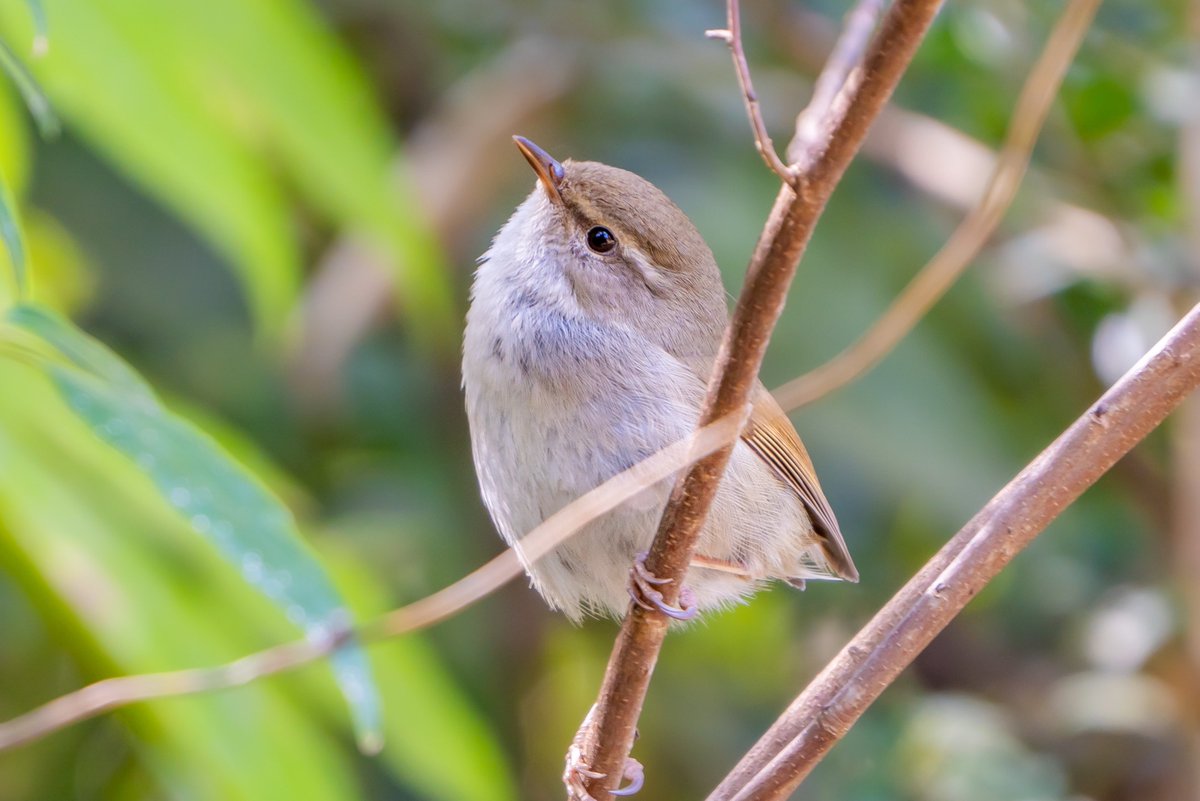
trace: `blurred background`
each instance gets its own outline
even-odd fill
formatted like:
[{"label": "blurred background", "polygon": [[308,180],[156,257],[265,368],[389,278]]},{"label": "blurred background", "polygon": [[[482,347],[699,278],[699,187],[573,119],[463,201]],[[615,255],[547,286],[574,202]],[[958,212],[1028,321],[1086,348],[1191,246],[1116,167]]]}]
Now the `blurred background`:
[{"label": "blurred background", "polygon": [[[725,20],[717,0],[592,3],[344,0],[45,0],[50,50],[33,59],[34,13],[19,1],[0,7],[0,37],[37,78],[63,123],[60,136],[40,138],[10,80],[0,84],[0,169],[23,217],[35,300],[68,316],[135,366],[173,411],[201,427],[287,503],[334,581],[360,618],[420,598],[500,552],[474,481],[457,370],[461,327],[474,260],[534,182],[509,135],[522,132],[558,157],[600,160],[638,172],[664,189],[698,224],[734,292],[778,185],[756,155],[725,46],[702,35]],[[1196,301],[1200,258],[1200,6],[1193,0],[1108,0],[1068,77],[1013,212],[973,269],[905,342],[865,379],[795,414],[863,577],[861,584],[774,590],[667,640],[634,753],[648,768],[645,799],[700,799],[825,662],[934,551]],[[797,798],[1150,801],[1200,798],[1200,405],[1194,400],[1065,514],[963,613],[818,767]],[[0,799],[420,799],[464,801],[561,799],[562,754],[597,689],[617,625],[603,620],[572,628],[520,580],[443,625],[369,650],[386,717],[386,749],[375,759],[359,755],[325,665],[227,692],[140,705],[0,754]],[[135,464],[92,435],[33,370],[0,363],[0,718],[105,676],[217,663],[298,635],[281,611],[242,581],[163,499]],[[938,247],[980,192],[1022,81],[1062,4],[974,0],[948,4],[817,230],[768,356],[763,379],[774,387],[830,357],[863,331]],[[782,145],[847,6],[832,0],[746,0],[742,27],[769,127]]]}]

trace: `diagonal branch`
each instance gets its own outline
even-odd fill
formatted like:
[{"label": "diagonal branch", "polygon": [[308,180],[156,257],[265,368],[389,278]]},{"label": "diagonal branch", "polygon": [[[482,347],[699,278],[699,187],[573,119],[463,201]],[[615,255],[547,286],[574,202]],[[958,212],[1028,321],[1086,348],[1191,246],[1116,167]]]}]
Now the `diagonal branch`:
[{"label": "diagonal branch", "polygon": [[1199,303],[1136,365],[965,525],[877,614],[806,689],[709,797],[710,801],[779,801],[789,796],[823,756],[913,659],[1016,554],[1174,410],[1200,383],[1200,307]]},{"label": "diagonal branch", "polygon": [[[868,127],[895,88],[941,3],[937,0],[895,0],[856,75],[844,91],[845,102],[830,108],[827,129],[832,133],[823,148],[797,172],[795,184],[782,187],[748,267],[745,283],[720,351],[701,418],[704,424],[744,405],[756,381],[768,339],[782,309],[797,263],[833,190],[861,144]],[[593,718],[595,727],[583,741],[593,744],[583,756],[588,765],[609,778],[589,780],[587,791],[603,799],[623,772],[651,676],[669,621],[664,615],[633,605],[626,616],[609,661]],[[725,448],[695,464],[675,486],[646,563],[651,573],[673,581],[664,586],[666,601],[672,604],[732,449]]]},{"label": "diagonal branch", "polygon": [[1014,112],[1012,124],[980,202],[973,207],[938,253],[924,266],[880,318],[859,339],[829,361],[777,389],[775,395],[784,409],[794,409],[838,390],[872,368],[904,338],[965,271],[994,232],[1016,196],[1038,136],[1067,71],[1091,23],[1100,0],[1076,0],[1066,8],[1023,87]]},{"label": "diagonal branch", "polygon": [[750,411],[748,406],[723,417],[627,469],[557,511],[520,540],[521,554],[510,548],[470,574],[434,594],[381,616],[356,632],[349,629],[336,630],[320,640],[304,640],[278,645],[218,666],[103,679],[48,702],[16,718],[0,723],[0,753],[112,710],[145,701],[239,687],[265,677],[292,670],[326,657],[350,639],[370,643],[421,629],[448,618],[524,572],[523,563],[531,563],[553,550],[587,523],[704,456],[734,441]]},{"label": "diagonal branch", "polygon": [[822,135],[829,121],[830,113],[851,85],[851,76],[861,65],[867,45],[886,4],[886,0],[859,0],[858,4],[847,14],[844,29],[834,45],[814,84],[812,98],[804,110],[797,116],[794,136],[787,149],[789,161],[796,163],[802,162],[806,154],[820,147]]}]

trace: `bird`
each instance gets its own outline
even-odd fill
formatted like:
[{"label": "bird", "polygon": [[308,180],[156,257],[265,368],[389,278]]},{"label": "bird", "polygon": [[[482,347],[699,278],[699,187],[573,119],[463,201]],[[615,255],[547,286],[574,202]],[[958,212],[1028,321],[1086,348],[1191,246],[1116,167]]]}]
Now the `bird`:
[{"label": "bird", "polygon": [[[513,137],[537,177],[534,188],[498,232],[476,266],[464,332],[462,378],[474,462],[484,504],[501,536],[520,553],[521,537],[566,504],[615,475],[694,431],[728,319],[727,295],[713,254],[686,214],[652,183],[631,172],[594,161],[558,161],[526,137]],[[577,623],[588,616],[623,617],[632,602],[682,620],[743,601],[772,580],[800,587],[809,579],[858,581],[858,573],[808,454],[794,426],[759,380],[751,396],[752,412],[733,449],[675,605],[666,604],[644,562],[675,479],[664,480],[588,524],[572,538],[526,568],[532,584],[549,605]]]}]

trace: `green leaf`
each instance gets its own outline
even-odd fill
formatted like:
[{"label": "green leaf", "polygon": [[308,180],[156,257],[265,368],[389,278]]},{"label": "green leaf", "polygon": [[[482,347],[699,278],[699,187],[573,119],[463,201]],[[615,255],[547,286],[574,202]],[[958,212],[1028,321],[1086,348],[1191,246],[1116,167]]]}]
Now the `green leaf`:
[{"label": "green leaf", "polygon": [[225,104],[241,111],[243,126],[276,146],[275,154],[292,175],[307,202],[381,250],[396,274],[406,307],[427,328],[432,325],[440,338],[455,324],[447,271],[434,239],[422,221],[417,202],[404,188],[396,162],[397,145],[363,74],[327,32],[308,4],[289,0],[210,0],[165,4],[151,0],[123,0],[109,4],[114,17],[121,16],[126,28],[142,30],[173,57],[172,66],[200,100],[217,84],[227,96]]},{"label": "green leaf", "polygon": [[19,91],[28,109],[34,118],[43,137],[50,138],[57,136],[60,132],[60,123],[49,102],[33,77],[16,56],[4,43],[0,41],[0,70],[7,74]]},{"label": "green leaf", "polygon": [[[46,4],[54,25],[55,43],[48,53],[33,64],[34,71],[75,132],[159,198],[199,231],[238,271],[255,320],[268,332],[278,333],[295,304],[301,265],[290,212],[270,165],[248,150],[227,124],[220,124],[207,109],[213,98],[204,103],[171,83],[172,74],[133,43],[128,32],[112,22],[108,3],[64,2],[60,0]],[[30,36],[30,21],[10,4],[0,4],[0,15],[14,39]]]},{"label": "green leaf", "polygon": [[138,33],[143,47],[162,50],[162,67],[176,72],[179,86],[210,106],[213,86],[219,87],[224,97],[216,112],[236,111],[240,118],[228,122],[273,145],[272,153],[291,174],[307,202],[380,250],[395,270],[406,307],[426,326],[438,325],[440,337],[455,323],[447,274],[438,246],[422,220],[416,199],[407,192],[396,163],[397,144],[363,74],[327,31],[308,4],[291,0],[191,0],[167,4],[151,0],[118,0],[105,5],[123,29]]},{"label": "green leaf", "polygon": [[103,381],[132,403],[141,406],[156,406],[157,402],[149,385],[128,365],[107,347],[83,333],[62,318],[34,305],[18,305],[7,312],[6,320],[20,328],[33,334],[51,345],[66,357],[71,363]]},{"label": "green leaf", "polygon": [[[91,435],[84,423],[64,406],[51,382],[27,367],[0,359],[0,559],[0,568],[18,577],[58,646],[69,650],[85,676],[97,678],[212,664],[249,652],[264,641],[285,638],[289,627],[279,610],[237,577],[213,548],[187,531],[187,524],[126,458]],[[251,801],[274,798],[314,801],[362,798],[352,757],[339,746],[312,705],[316,689],[322,704],[333,702],[332,682],[298,684],[291,676],[228,691],[138,704],[117,713],[133,740],[132,756],[161,788],[138,797],[188,798],[197,801]],[[109,797],[94,784],[109,781],[107,775],[77,776],[79,794]],[[85,739],[110,741],[104,723],[89,725]]]},{"label": "green leaf", "polygon": [[8,280],[0,280],[0,309],[14,301],[28,297],[27,260],[19,215],[18,198],[24,193],[29,177],[29,145],[18,102],[6,86],[0,82],[0,237],[5,253],[0,253],[0,263],[12,276],[10,292]]},{"label": "green leaf", "polygon": [[27,296],[28,289],[27,284],[25,248],[20,226],[16,202],[3,175],[0,175],[0,237],[8,254],[8,261],[11,265],[17,301]]},{"label": "green leaf", "polygon": [[[318,560],[301,538],[290,512],[263,486],[201,431],[164,409],[146,383],[115,354],[59,318],[29,305],[10,310],[7,321],[55,346],[71,363],[70,367],[52,364],[45,366],[68,405],[102,439],[128,457],[152,482],[168,503],[240,570],[242,577],[283,608],[289,619],[313,638],[324,638],[350,625],[350,615]],[[363,750],[377,750],[380,726],[378,698],[364,654],[357,645],[342,648],[331,659],[342,691],[350,704]]]},{"label": "green leaf", "polygon": [[[34,66],[58,106],[86,138],[198,228],[238,266],[260,320],[277,328],[294,303],[299,263],[285,191],[297,191],[308,206],[345,233],[370,243],[395,270],[403,304],[413,317],[415,330],[442,345],[454,340],[456,326],[448,270],[412,196],[397,176],[396,142],[364,75],[308,4],[294,0],[109,0],[97,4],[53,0],[48,4],[55,27],[55,48]],[[10,12],[6,21],[13,36],[21,35],[28,22]]]},{"label": "green leaf", "polygon": [[49,46],[49,34],[48,23],[44,7],[41,0],[26,0],[32,22],[34,28],[33,49],[34,54],[39,56],[45,53]]},{"label": "green leaf", "polygon": [[[453,673],[441,660],[436,650],[420,635],[408,635],[373,648],[370,655],[379,679],[379,688],[387,709],[403,710],[403,715],[389,715],[385,729],[387,744],[379,761],[401,782],[420,792],[420,797],[438,801],[513,801],[520,797],[512,771],[498,735],[464,691],[457,684]],[[331,550],[326,561],[347,591],[347,601],[364,617],[379,615],[396,605],[381,582],[355,555]]]}]

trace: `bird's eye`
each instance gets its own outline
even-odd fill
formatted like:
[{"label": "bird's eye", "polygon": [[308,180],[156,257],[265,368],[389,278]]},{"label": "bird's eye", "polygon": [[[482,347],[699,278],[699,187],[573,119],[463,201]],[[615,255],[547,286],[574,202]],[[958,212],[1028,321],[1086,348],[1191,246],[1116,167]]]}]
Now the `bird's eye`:
[{"label": "bird's eye", "polygon": [[587,243],[590,249],[598,253],[609,253],[617,244],[616,238],[609,229],[601,226],[597,226],[590,229],[587,234]]}]

